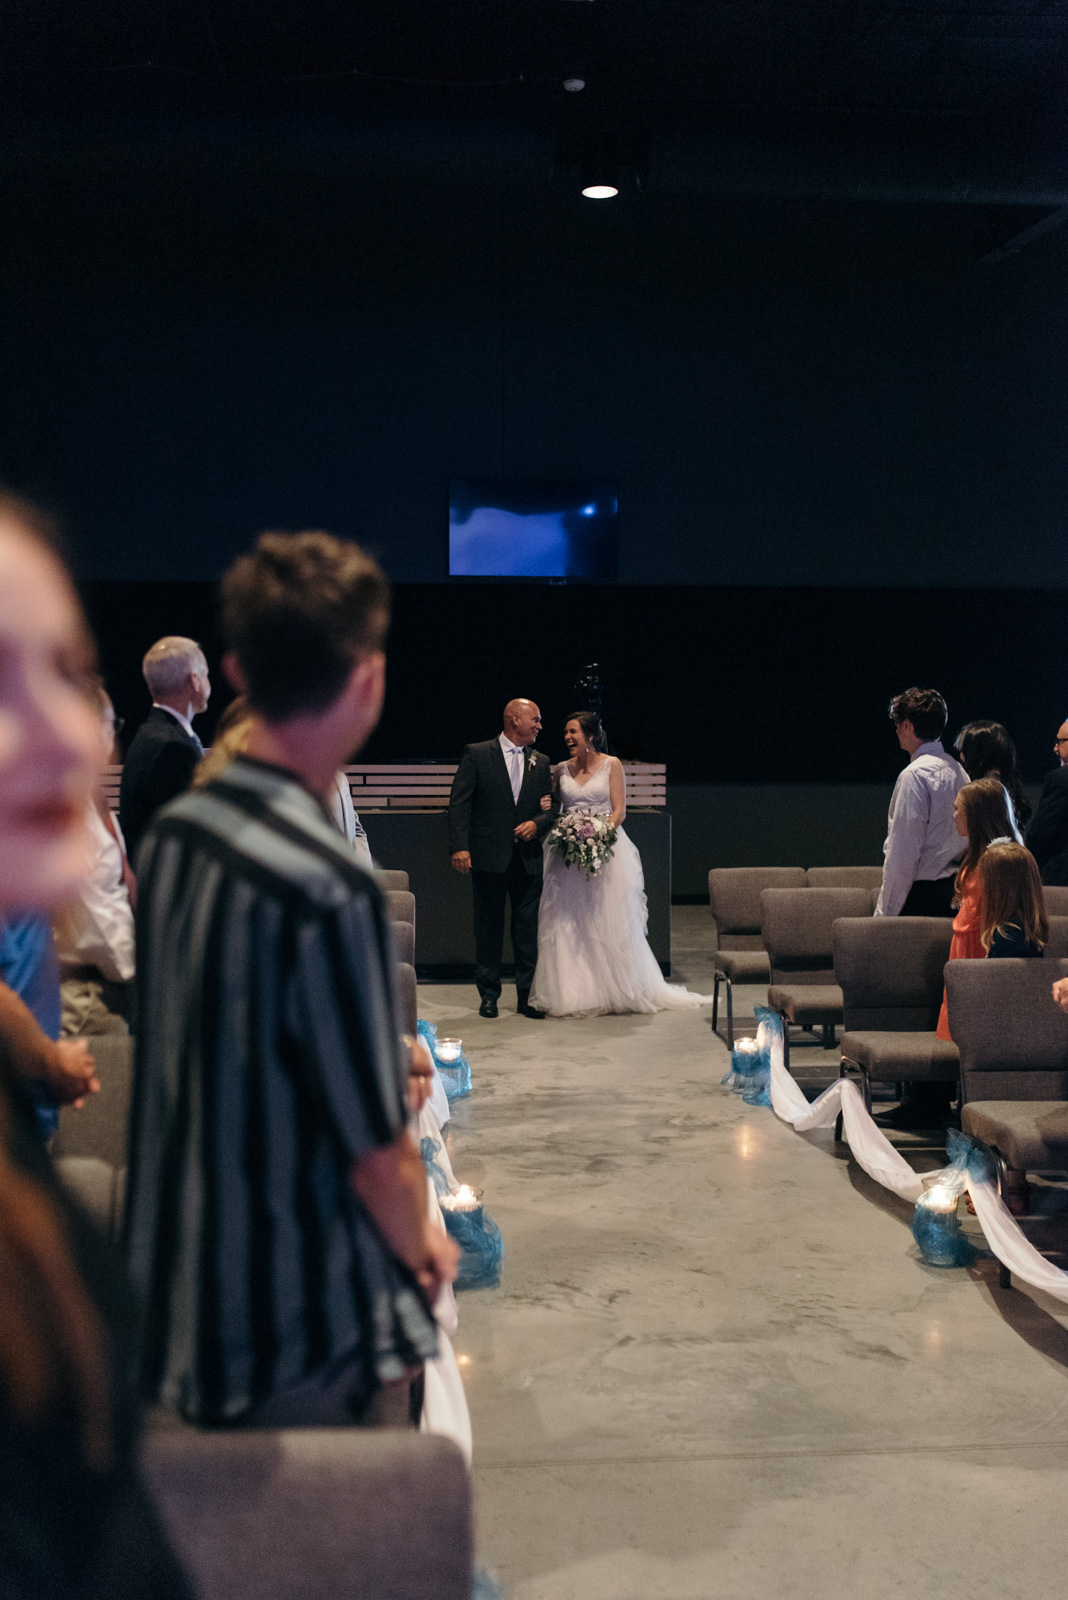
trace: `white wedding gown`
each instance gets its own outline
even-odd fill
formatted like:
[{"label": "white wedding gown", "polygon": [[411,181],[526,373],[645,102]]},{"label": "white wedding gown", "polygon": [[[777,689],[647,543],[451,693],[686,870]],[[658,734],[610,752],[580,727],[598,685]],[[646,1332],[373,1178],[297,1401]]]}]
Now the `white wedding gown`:
[{"label": "white wedding gown", "polygon": [[[538,960],[529,1002],[532,1007],[557,1016],[580,1016],[613,1013],[649,1013],[671,1008],[696,1008],[713,1000],[666,982],[646,939],[647,907],[640,853],[620,826],[612,855],[591,879],[579,868],[567,866],[548,840],[544,847],[544,883],[539,912]],[[566,763],[552,770],[559,784],[562,811],[611,812],[608,761],[583,784],[572,777]]]}]

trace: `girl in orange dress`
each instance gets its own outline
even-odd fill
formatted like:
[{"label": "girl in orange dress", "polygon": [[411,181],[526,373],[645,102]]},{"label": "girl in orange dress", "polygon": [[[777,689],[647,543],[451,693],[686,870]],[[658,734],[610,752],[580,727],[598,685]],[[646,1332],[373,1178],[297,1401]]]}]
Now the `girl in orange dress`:
[{"label": "girl in orange dress", "polygon": [[[1016,835],[1005,788],[998,779],[984,778],[967,785],[957,793],[954,806],[954,818],[958,832],[969,841],[956,877],[957,912],[954,919],[949,959],[982,959],[987,953],[982,941],[983,921],[983,902],[978,867],[984,852],[994,840],[1014,840]],[[936,1031],[939,1038],[951,1041],[944,995]]]}]

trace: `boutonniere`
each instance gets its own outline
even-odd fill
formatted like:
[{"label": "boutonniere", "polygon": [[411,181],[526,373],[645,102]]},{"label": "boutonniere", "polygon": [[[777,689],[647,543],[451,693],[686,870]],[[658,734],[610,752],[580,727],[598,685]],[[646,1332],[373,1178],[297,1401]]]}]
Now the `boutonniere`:
[{"label": "boutonniere", "polygon": [[527,764],[528,770],[533,770],[537,764],[537,753],[532,751],[528,756]]}]

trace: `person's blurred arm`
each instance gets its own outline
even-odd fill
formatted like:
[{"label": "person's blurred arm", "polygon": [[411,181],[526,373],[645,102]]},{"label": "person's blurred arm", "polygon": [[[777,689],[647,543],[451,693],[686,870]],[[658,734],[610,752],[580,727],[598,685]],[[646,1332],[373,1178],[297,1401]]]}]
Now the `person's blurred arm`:
[{"label": "person's blurred arm", "polygon": [[99,1089],[94,1063],[85,1040],[52,1041],[43,1030],[27,1006],[7,985],[0,983],[0,1036],[6,1049],[7,1058],[15,1073],[26,1082],[42,1087],[55,1104],[80,1104],[86,1095]]},{"label": "person's blurred arm", "polygon": [[406,1128],[392,1144],[369,1152],[357,1159],[352,1168],[352,1184],[359,1198],[370,1213],[394,1254],[412,1270],[432,1305],[443,1285],[455,1279],[459,1254],[455,1241],[431,1226],[427,1204],[426,1168]]}]

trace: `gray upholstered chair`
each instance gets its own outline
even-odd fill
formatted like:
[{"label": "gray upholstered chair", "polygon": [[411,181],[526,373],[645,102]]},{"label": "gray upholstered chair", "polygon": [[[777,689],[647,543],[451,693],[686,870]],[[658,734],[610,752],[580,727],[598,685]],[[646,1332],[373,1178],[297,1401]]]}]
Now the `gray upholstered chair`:
[{"label": "gray upholstered chair", "polygon": [[866,888],[837,888],[771,889],[761,893],[761,931],[772,971],[767,1003],[783,1017],[787,1059],[789,1047],[789,1023],[811,1031],[822,1029],[824,1048],[831,1049],[835,1041],[835,1027],[843,1018],[842,992],[835,980],[833,960],[833,925],[840,917],[870,917],[872,908],[871,890]]},{"label": "gray upholstered chair", "polygon": [[[962,1130],[987,1145],[995,1155],[1000,1186],[1006,1165],[1024,1171],[1062,1171],[1068,1168],[1068,1016],[1051,1000],[1051,983],[1068,974],[1068,960],[1039,959],[962,960],[948,964],[945,977],[949,1024],[961,1055]],[[1010,1285],[1009,1272],[1001,1266],[1002,1286]]]},{"label": "gray upholstered chair", "polygon": [[883,866],[843,866],[841,867],[809,867],[806,874],[806,886],[825,888],[851,888],[856,887],[877,890],[881,889]]},{"label": "gray upholstered chair", "polygon": [[380,868],[376,867],[374,871],[375,880],[383,892],[392,891],[408,891],[410,886],[408,872],[400,870]]},{"label": "gray upholstered chair", "polygon": [[760,897],[763,890],[769,888],[804,888],[805,873],[803,868],[781,868],[723,868],[710,870],[708,877],[710,909],[716,934],[714,989],[712,1027],[717,1033],[720,986],[725,985],[727,1016],[726,1044],[733,1049],[733,987],[735,983],[767,984],[770,979],[770,967],[760,932]]},{"label": "gray upholstered chair", "polygon": [[395,971],[395,989],[399,1019],[403,1030],[413,1036],[417,1033],[418,1013],[417,984],[415,968],[408,963],[398,962]]},{"label": "gray upholstered chair", "polygon": [[[953,934],[949,918],[864,917],[837,920],[833,930],[834,973],[843,993],[843,1028],[840,1076],[859,1078],[869,1109],[871,1082],[956,1081],[960,1073],[957,1045],[935,1037],[943,993],[943,975]],[[836,1134],[840,1139],[842,1123],[839,1117]]]},{"label": "gray upholstered chair", "polygon": [[116,1170],[125,1167],[133,1072],[134,1040],[130,1035],[107,1034],[89,1037],[86,1041],[95,1062],[101,1091],[88,1097],[82,1109],[64,1108],[60,1113],[58,1130],[52,1146],[55,1157],[84,1157],[99,1160]]},{"label": "gray upholstered chair", "polygon": [[124,1203],[126,1170],[124,1166],[117,1169],[105,1161],[89,1156],[67,1156],[56,1158],[55,1165],[57,1174],[66,1187],[106,1237],[117,1240],[121,1227]]},{"label": "gray upholstered chair", "polygon": [[1051,918],[1068,916],[1068,887],[1062,886],[1044,886],[1043,892],[1047,913]]},{"label": "gray upholstered chair", "polygon": [[387,915],[392,922],[409,922],[414,928],[415,922],[415,896],[407,890],[385,890],[383,897],[385,902]]},{"label": "gray upholstered chair", "polygon": [[204,1432],[179,1425],[148,1429],[144,1442],[144,1474],[175,1548],[192,1577],[200,1600],[295,1600],[302,1595],[331,1600],[471,1600],[473,1576],[472,1507],[469,1472],[457,1447],[445,1438],[411,1432],[349,1428]]},{"label": "gray upholstered chair", "polygon": [[391,925],[392,944],[397,960],[415,966],[415,929],[412,923],[393,921]]},{"label": "gray upholstered chair", "polygon": [[[1048,958],[1060,959],[1068,958],[1068,915],[1049,914],[1049,936],[1044,954]],[[1064,892],[1068,895],[1068,888]]]}]

